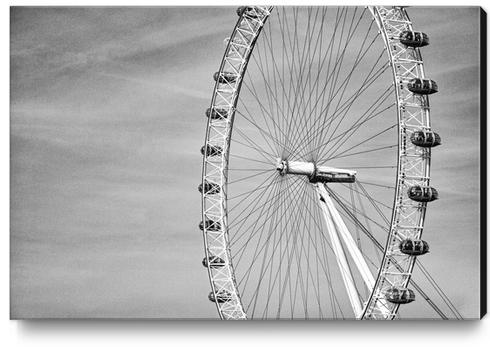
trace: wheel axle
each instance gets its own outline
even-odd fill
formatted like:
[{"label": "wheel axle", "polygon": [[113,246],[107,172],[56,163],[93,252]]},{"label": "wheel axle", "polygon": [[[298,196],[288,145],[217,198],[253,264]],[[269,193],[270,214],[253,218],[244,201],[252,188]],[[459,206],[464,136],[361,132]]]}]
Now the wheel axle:
[{"label": "wheel axle", "polygon": [[278,157],[276,167],[282,177],[287,174],[308,176],[310,183],[331,183],[335,182],[342,183],[351,183],[355,182],[356,176],[356,171],[336,168],[325,166],[318,166],[313,162],[292,161],[284,160]]}]

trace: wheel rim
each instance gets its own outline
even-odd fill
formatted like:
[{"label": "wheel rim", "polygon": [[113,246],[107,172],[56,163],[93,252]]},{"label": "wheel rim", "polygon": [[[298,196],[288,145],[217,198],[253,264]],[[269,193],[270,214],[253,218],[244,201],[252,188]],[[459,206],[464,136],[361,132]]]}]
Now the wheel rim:
[{"label": "wheel rim", "polygon": [[[407,82],[413,78],[425,78],[419,49],[402,45],[398,39],[400,32],[413,29],[405,10],[398,7],[372,7],[364,9],[273,9],[269,7],[247,7],[242,12],[230,38],[218,74],[208,119],[204,151],[202,183],[202,212],[205,258],[211,285],[210,299],[216,303],[220,317],[226,319],[265,318],[327,318],[327,306],[332,318],[394,319],[400,303],[387,301],[387,292],[392,288],[407,288],[416,258],[399,251],[400,240],[421,238],[427,202],[414,202],[406,193],[411,186],[429,186],[430,149],[413,145],[408,140],[414,131],[430,129],[428,97],[407,91]],[[333,265],[337,257],[323,232],[325,222],[314,203],[316,195],[313,185],[303,177],[277,174],[274,158],[329,164],[362,172],[390,170],[389,184],[383,181],[358,180],[354,185],[339,183],[324,186],[358,241],[371,239],[374,251],[362,250],[375,279],[371,288],[362,288],[362,274],[352,275],[362,306],[350,314],[343,311],[349,302],[342,290],[342,274],[333,274]],[[314,45],[314,27],[318,29],[316,42],[328,41],[322,36],[328,25],[332,26],[329,67],[333,59],[337,64],[322,77],[318,44]],[[355,57],[354,62],[345,66],[360,66],[366,56],[377,63],[366,68],[368,79],[350,73],[343,80],[338,61]],[[359,96],[349,100],[349,96],[369,92],[365,85],[373,89],[382,73],[395,83],[369,99],[372,105],[363,105]],[[352,139],[357,130],[383,113],[391,115],[394,124],[382,123],[357,142]],[[273,58],[277,35],[282,35],[282,47],[291,47],[291,55],[279,63]],[[350,45],[361,22],[368,28],[360,45],[351,53]],[[387,133],[394,133],[395,143],[362,148]],[[384,151],[392,151],[393,165],[371,164]],[[288,19],[298,27],[307,28],[302,41],[297,31],[284,33]],[[323,79],[330,88],[323,93],[322,103],[309,101],[318,99],[318,88],[312,92],[311,85],[319,87]],[[365,112],[344,128],[342,123],[355,108]],[[381,54],[369,52],[372,37],[387,50]],[[390,202],[386,203],[386,194],[372,193],[393,185]],[[261,92],[253,79],[254,73],[265,81]],[[317,58],[319,72],[314,80],[311,68]],[[279,86],[283,96],[281,101],[272,94]],[[287,78],[302,88],[285,87]],[[358,157],[353,168],[349,166],[353,157]],[[264,122],[255,122],[261,112]],[[349,90],[350,83],[362,87]],[[311,254],[318,256],[316,262],[311,261]],[[315,126],[326,122],[329,128]],[[320,111],[311,118],[317,105]],[[370,229],[379,227],[378,235]],[[244,188],[248,183],[254,190]],[[247,288],[248,283],[259,284]],[[334,12],[329,18],[326,11]],[[294,59],[299,67],[295,70]]]}]

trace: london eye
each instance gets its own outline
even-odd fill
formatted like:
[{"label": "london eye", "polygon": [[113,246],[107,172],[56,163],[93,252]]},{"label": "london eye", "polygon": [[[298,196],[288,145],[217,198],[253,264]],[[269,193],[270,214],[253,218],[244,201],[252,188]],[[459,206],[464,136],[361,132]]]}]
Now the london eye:
[{"label": "london eye", "polygon": [[[202,219],[199,226],[204,237],[204,258],[202,262],[208,273],[210,285],[209,300],[215,303],[221,319],[364,319],[387,320],[397,319],[403,306],[419,300],[427,302],[437,316],[444,319],[449,317],[411,277],[414,271],[430,276],[419,260],[430,255],[430,245],[424,239],[424,223],[429,205],[440,196],[430,177],[432,149],[441,144],[441,139],[431,126],[429,96],[439,91],[437,84],[425,70],[421,52],[429,48],[429,36],[412,23],[404,7],[289,7],[243,6],[237,10],[238,20],[225,44],[223,59],[213,76],[215,83],[210,107],[205,112],[207,119],[205,141],[201,151],[203,156],[202,181],[198,188],[202,199]],[[454,306],[447,299],[450,315],[460,317]]]}]

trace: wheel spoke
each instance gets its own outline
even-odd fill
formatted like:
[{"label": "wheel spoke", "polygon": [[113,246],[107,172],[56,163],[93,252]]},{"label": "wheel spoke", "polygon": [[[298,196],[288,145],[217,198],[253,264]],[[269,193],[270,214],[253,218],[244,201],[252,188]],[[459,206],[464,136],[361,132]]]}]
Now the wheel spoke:
[{"label": "wheel spoke", "polygon": [[[415,35],[404,7],[286,7],[246,6],[238,9],[239,19],[228,44],[218,73],[208,120],[201,190],[203,211],[201,228],[204,236],[207,266],[212,288],[212,297],[222,319],[340,318],[395,319],[401,302],[389,298],[390,290],[407,291],[417,255],[406,253],[403,243],[421,241],[427,203],[409,196],[410,189],[429,190],[431,149],[418,144],[418,131],[425,135],[430,129],[428,96],[415,91],[413,85],[427,85],[419,48],[402,41],[405,32]],[[458,316],[457,310],[423,266],[419,267],[453,315]],[[428,303],[442,319],[447,316],[432,301]],[[414,284],[415,289],[428,301],[426,291]],[[219,259],[218,263],[209,263],[210,259]]]}]

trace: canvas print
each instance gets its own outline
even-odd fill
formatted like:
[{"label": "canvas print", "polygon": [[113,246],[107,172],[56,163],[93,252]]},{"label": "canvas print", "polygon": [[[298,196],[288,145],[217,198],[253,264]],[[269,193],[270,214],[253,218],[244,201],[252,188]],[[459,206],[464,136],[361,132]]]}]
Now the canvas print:
[{"label": "canvas print", "polygon": [[299,7],[254,5],[237,7],[12,7],[10,16],[11,230],[11,319],[56,318],[284,320],[460,320],[481,318],[486,312],[485,241],[485,212],[480,213],[485,197],[485,128],[486,14],[478,7],[403,7],[399,6]]}]

